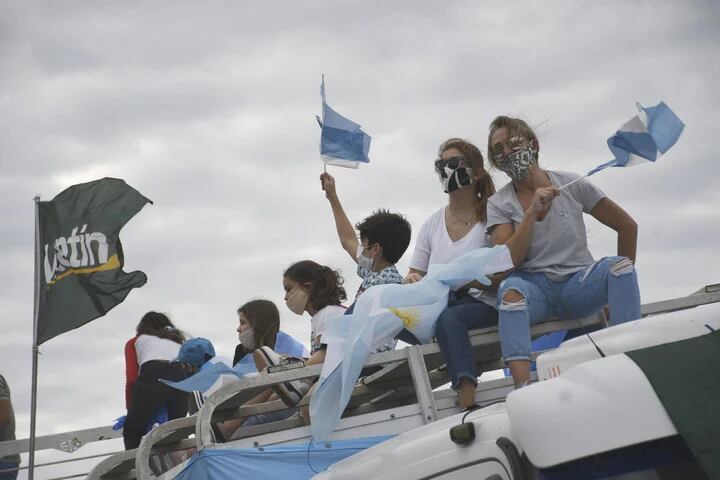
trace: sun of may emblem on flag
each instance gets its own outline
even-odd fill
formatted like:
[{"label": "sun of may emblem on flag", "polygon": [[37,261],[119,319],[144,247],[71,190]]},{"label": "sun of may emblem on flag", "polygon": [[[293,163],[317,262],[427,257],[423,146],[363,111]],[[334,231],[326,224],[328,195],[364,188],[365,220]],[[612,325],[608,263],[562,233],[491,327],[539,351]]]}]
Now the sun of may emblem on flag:
[{"label": "sun of may emblem on flag", "polygon": [[404,328],[409,330],[413,330],[419,323],[422,317],[421,309],[415,308],[398,308],[390,307],[389,311],[396,315],[403,322]]}]

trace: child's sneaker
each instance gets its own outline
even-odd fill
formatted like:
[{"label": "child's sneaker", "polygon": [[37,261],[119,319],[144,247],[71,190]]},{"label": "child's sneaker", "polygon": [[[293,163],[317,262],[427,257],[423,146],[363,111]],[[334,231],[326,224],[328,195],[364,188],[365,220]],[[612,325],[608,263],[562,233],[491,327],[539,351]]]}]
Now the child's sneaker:
[{"label": "child's sneaker", "polygon": [[[263,347],[254,351],[253,356],[258,371],[268,371],[272,372],[274,366],[289,365],[298,362],[300,366],[304,366],[303,360],[292,359],[288,359],[277,353],[267,346]],[[309,383],[304,380],[297,380],[295,381],[290,381],[273,385],[273,389],[286,405],[290,407],[296,406],[300,401],[309,388]]]}]

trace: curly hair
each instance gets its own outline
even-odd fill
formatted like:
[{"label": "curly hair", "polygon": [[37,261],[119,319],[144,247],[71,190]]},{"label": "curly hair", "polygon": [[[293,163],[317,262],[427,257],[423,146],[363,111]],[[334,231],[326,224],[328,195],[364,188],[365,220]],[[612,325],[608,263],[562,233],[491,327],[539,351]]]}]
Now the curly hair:
[{"label": "curly hair", "polygon": [[309,301],[313,308],[319,311],[329,305],[338,305],[348,297],[345,290],[342,286],[344,279],[338,272],[327,266],[321,265],[311,260],[303,260],[293,264],[284,272],[284,276],[300,284],[310,284]]},{"label": "curly hair", "polygon": [[484,160],[481,152],[475,145],[461,138],[450,138],[441,144],[437,153],[441,157],[443,153],[452,148],[459,150],[474,171],[480,172],[480,176],[475,183],[475,192],[478,198],[478,202],[476,210],[479,219],[483,223],[487,221],[487,202],[489,198],[496,190],[493,181],[491,177],[484,167]]},{"label": "curly hair", "polygon": [[151,311],[145,314],[141,319],[136,328],[136,333],[138,336],[143,334],[150,335],[171,340],[177,343],[182,344],[186,341],[186,337],[185,333],[178,329],[165,314]]}]

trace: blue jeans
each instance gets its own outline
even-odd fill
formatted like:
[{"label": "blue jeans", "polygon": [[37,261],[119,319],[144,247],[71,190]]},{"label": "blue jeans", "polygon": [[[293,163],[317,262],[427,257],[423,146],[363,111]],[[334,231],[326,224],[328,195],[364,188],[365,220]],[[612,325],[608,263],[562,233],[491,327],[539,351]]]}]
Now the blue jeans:
[{"label": "blue jeans", "polygon": [[488,327],[497,324],[498,316],[497,310],[491,306],[479,301],[467,294],[458,298],[454,292],[450,292],[448,307],[439,316],[436,323],[435,332],[440,348],[444,355],[452,381],[452,387],[457,389],[461,378],[467,378],[477,385],[477,375],[475,367],[475,360],[468,332],[473,329]]},{"label": "blue jeans", "polygon": [[17,470],[11,472],[7,470],[16,469],[20,466],[16,463],[12,462],[0,462],[0,480],[14,480],[17,478],[18,472]]},{"label": "blue jeans", "polygon": [[[624,257],[606,257],[562,281],[553,281],[542,273],[514,272],[500,284],[498,297],[499,329],[503,357],[506,362],[514,360],[532,360],[530,326],[555,316],[565,319],[580,319],[596,313],[608,305],[611,323],[618,324],[640,318],[640,298],[637,275],[634,266]],[[511,290],[520,294],[524,298],[517,302],[503,301],[506,293]]]},{"label": "blue jeans", "polygon": [[290,408],[258,414],[250,416],[242,423],[241,427],[247,427],[284,420],[292,416],[298,410],[295,408]]}]

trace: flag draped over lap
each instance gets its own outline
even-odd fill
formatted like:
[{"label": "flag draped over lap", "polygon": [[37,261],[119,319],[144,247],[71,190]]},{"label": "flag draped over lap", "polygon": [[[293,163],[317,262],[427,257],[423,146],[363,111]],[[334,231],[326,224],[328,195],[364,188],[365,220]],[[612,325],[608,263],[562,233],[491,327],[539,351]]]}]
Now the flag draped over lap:
[{"label": "flag draped over lap", "polygon": [[587,176],[609,167],[623,167],[635,165],[649,161],[654,162],[671,148],[678,140],[684,128],[684,124],[662,100],[658,105],[646,108],[637,103],[639,113],[622,125],[618,131],[606,141],[608,146],[614,156],[613,160],[598,166],[589,172]]},{"label": "flag draped over lap", "polygon": [[40,344],[56,336],[85,324],[103,315],[126,298],[131,289],[144,286],[148,277],[141,271],[127,273],[122,270],[124,259],[119,234],[122,227],[146,204],[152,202],[120,179],[105,178],[100,180],[72,186],[60,193],[52,201],[38,202],[39,232],[39,266],[37,343]]},{"label": "flag draped over lap", "polygon": [[338,113],[327,105],[325,91],[324,75],[321,84],[322,110],[322,119],[316,116],[321,128],[320,154],[323,160],[327,165],[332,165],[353,168],[357,168],[360,161],[366,163],[370,162],[368,155],[371,141],[371,137],[361,130],[361,126]]},{"label": "flag draped over lap", "polygon": [[425,344],[433,338],[436,319],[447,306],[449,290],[459,288],[475,279],[489,286],[488,275],[509,270],[513,265],[509,250],[504,245],[491,248],[482,248],[467,253],[457,258],[452,263],[431,265],[425,277],[417,283],[400,285],[394,284],[372,286],[357,299],[352,315],[343,316],[330,323],[323,337],[323,341],[328,347],[318,386],[310,401],[311,428],[315,442],[327,440],[337,424],[348,402],[367,357],[373,350],[395,336],[405,327]]}]

